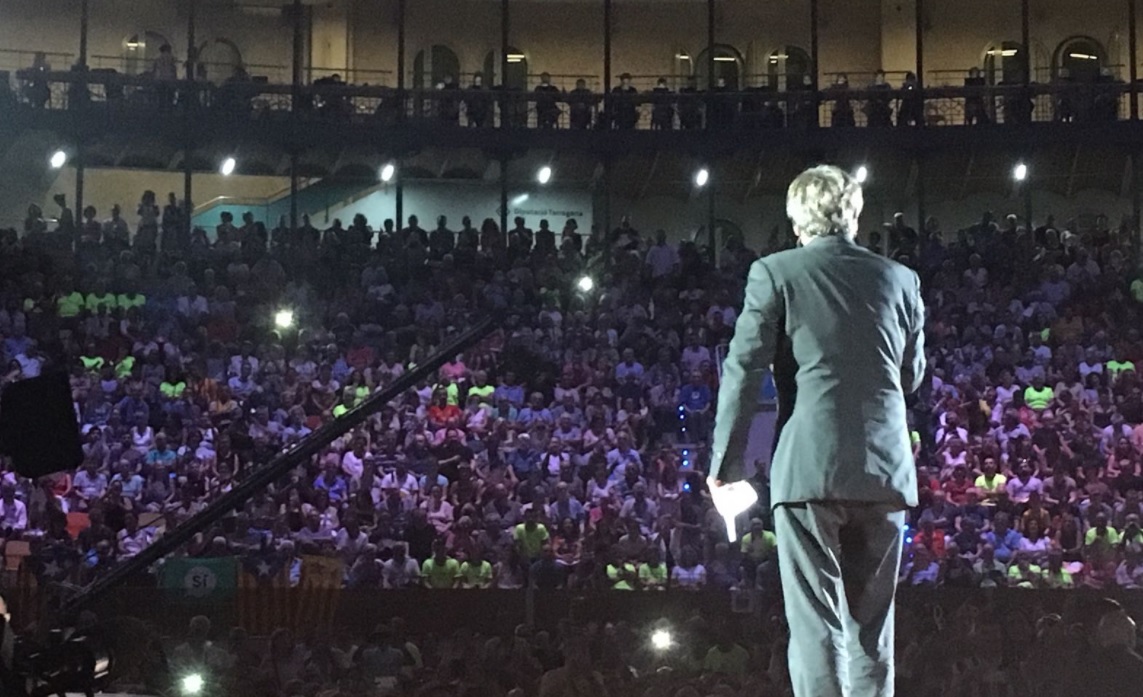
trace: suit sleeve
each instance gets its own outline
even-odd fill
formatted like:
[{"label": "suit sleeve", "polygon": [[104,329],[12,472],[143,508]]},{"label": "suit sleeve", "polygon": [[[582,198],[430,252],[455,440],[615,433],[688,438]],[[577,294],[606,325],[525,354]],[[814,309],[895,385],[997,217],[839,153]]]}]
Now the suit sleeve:
[{"label": "suit sleeve", "polygon": [[763,259],[752,264],[745,292],[744,308],[738,319],[723,367],[713,438],[710,477],[727,482],[741,480],[745,477],[744,456],[751,423],[755,414],[766,371],[773,362],[784,304],[770,271]]},{"label": "suit sleeve", "polygon": [[926,360],[924,346],[925,314],[923,300],[921,294],[919,277],[912,272],[913,287],[909,300],[909,308],[911,313],[909,331],[906,342],[901,371],[901,383],[903,391],[907,395],[913,394],[920,388],[925,375],[926,367]]}]

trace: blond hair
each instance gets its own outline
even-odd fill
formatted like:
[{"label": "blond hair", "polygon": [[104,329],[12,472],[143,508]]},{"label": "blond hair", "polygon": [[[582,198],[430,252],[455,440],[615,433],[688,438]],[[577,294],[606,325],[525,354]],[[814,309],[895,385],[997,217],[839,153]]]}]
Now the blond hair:
[{"label": "blond hair", "polygon": [[828,165],[819,165],[806,170],[793,180],[788,189],[786,211],[799,237],[809,238],[835,235],[853,239],[857,236],[857,222],[863,207],[863,196],[861,187],[854,177],[837,167]]}]

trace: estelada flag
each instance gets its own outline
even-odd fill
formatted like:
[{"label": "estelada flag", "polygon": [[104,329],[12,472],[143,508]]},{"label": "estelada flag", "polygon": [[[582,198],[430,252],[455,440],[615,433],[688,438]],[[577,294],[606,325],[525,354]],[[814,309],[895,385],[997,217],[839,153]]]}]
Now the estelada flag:
[{"label": "estelada flag", "polygon": [[301,578],[298,590],[295,623],[300,631],[329,630],[332,626],[342,589],[345,571],[343,562],[339,558],[307,555],[302,557]]},{"label": "estelada flag", "polygon": [[246,555],[242,560],[242,569],[238,581],[238,613],[241,625],[251,634],[270,635],[276,628],[291,628],[293,624],[293,609],[296,592],[290,587],[288,563],[284,556],[269,550]]}]

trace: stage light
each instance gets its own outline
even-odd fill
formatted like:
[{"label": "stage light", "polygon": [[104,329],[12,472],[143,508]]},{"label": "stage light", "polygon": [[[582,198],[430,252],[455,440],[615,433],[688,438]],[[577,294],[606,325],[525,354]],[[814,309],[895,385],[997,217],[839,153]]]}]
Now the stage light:
[{"label": "stage light", "polygon": [[551,166],[543,166],[538,170],[537,177],[537,181],[542,185],[548,184],[551,179],[553,172]]},{"label": "stage light", "polygon": [[589,276],[586,275],[579,278],[577,282],[577,286],[580,291],[586,293],[591,291],[594,287],[594,280]]},{"label": "stage light", "polygon": [[863,165],[858,167],[854,175],[856,180],[858,184],[863,184],[867,181],[869,173],[868,168]]},{"label": "stage light", "polygon": [[281,329],[288,329],[294,326],[295,319],[293,311],[288,309],[282,309],[275,313],[274,320],[276,326]]},{"label": "stage light", "polygon": [[1013,179],[1018,182],[1024,181],[1027,177],[1028,173],[1028,169],[1027,165],[1021,162],[1016,165],[1013,170]]},{"label": "stage light", "polygon": [[697,187],[703,187],[708,183],[710,174],[707,168],[703,167],[697,171],[694,178],[694,182]]},{"label": "stage light", "polygon": [[50,156],[50,166],[54,169],[59,169],[66,165],[68,158],[67,153],[62,150],[57,150]]},{"label": "stage light", "polygon": [[391,182],[394,177],[396,172],[396,168],[394,164],[390,162],[385,164],[380,171],[380,182],[387,183]]},{"label": "stage light", "polygon": [[229,176],[233,174],[237,165],[236,159],[233,157],[227,157],[222,161],[219,171],[223,176]]},{"label": "stage light", "polygon": [[659,651],[664,651],[670,649],[673,645],[673,638],[671,632],[666,629],[656,629],[651,636],[652,647]]},{"label": "stage light", "polygon": [[513,198],[511,202],[512,205],[519,205],[529,200],[530,196],[528,193],[523,193]]},{"label": "stage light", "polygon": [[198,673],[192,673],[183,677],[180,682],[180,686],[182,694],[191,697],[201,694],[203,690],[205,681],[202,675]]}]

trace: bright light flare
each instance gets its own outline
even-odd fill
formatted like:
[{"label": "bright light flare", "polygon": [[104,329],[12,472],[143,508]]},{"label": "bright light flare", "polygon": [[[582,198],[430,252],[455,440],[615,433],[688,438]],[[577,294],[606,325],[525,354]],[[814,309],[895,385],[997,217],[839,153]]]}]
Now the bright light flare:
[{"label": "bright light flare", "polygon": [[275,313],[274,320],[276,326],[281,329],[288,329],[293,327],[295,322],[294,311],[287,309],[282,309]]},{"label": "bright light flare", "polygon": [[219,171],[224,176],[229,176],[233,174],[236,169],[237,163],[235,157],[227,157],[222,161]]},{"label": "bright light flare", "polygon": [[1026,180],[1028,173],[1028,168],[1026,164],[1021,162],[1016,165],[1013,170],[1013,179],[1018,182],[1021,182]]},{"label": "bright light flare", "polygon": [[197,673],[192,673],[183,677],[180,684],[182,694],[191,697],[201,694],[203,690],[205,681],[202,675]]},{"label": "bright light flare", "polygon": [[397,169],[393,163],[387,163],[380,169],[380,178],[383,183],[389,183],[394,177]]},{"label": "bright light flare", "polygon": [[590,292],[594,287],[594,280],[589,276],[584,275],[577,282],[578,289],[583,292]]},{"label": "bright light flare", "polygon": [[855,178],[858,184],[863,184],[867,181],[869,174],[869,169],[863,165],[858,167],[855,173]]},{"label": "bright light flare", "polygon": [[549,183],[554,172],[550,166],[543,166],[538,171],[537,176],[537,180],[541,185],[545,185]]},{"label": "bright light flare", "polygon": [[68,157],[66,152],[62,150],[57,150],[50,156],[50,164],[53,169],[59,169],[65,166],[68,160]]},{"label": "bright light flare", "polygon": [[673,637],[670,631],[666,629],[656,629],[651,636],[651,642],[654,649],[661,651],[670,649],[673,645]]},{"label": "bright light flare", "polygon": [[699,169],[696,173],[694,178],[694,182],[697,187],[704,187],[708,183],[710,174],[708,169],[704,167]]}]

